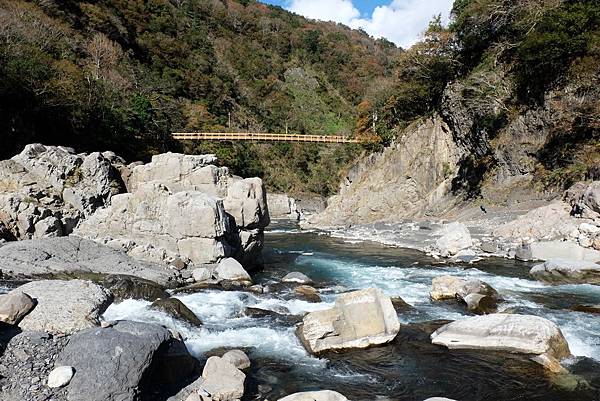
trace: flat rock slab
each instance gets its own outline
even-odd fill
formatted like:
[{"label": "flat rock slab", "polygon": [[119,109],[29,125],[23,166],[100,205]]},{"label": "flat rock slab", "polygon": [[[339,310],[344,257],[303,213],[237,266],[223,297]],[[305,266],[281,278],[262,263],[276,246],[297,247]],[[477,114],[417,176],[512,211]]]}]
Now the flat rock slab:
[{"label": "flat rock slab", "polygon": [[557,325],[546,319],[531,315],[503,314],[499,313],[462,319],[443,326],[431,334],[432,344],[442,345],[450,349],[466,349],[498,351],[539,355],[545,354],[558,360],[568,357],[570,353],[568,345],[562,333]]},{"label": "flat rock slab", "polygon": [[166,285],[174,281],[174,273],[159,265],[136,260],[123,253],[90,240],[86,240],[75,236],[52,238],[12,242],[0,247],[0,270],[11,276],[19,276],[32,277],[44,275],[79,274],[91,273],[96,274],[125,274],[139,277],[154,281],[162,285]]},{"label": "flat rock slab", "polygon": [[62,365],[71,366],[75,369],[75,373],[68,387],[67,400],[72,401],[130,401],[137,400],[140,383],[144,374],[150,366],[157,351],[161,345],[169,341],[172,337],[168,330],[158,325],[126,321],[121,321],[109,328],[94,328],[81,331],[73,335],[68,344],[60,353],[57,363]]},{"label": "flat rock slab", "polygon": [[108,291],[98,285],[88,281],[80,280],[63,281],[59,280],[42,280],[28,283],[16,289],[28,295],[36,302],[35,308],[20,321],[19,326],[23,331],[43,331],[54,334],[68,334],[99,325],[99,317],[112,301],[112,296]]},{"label": "flat rock slab", "polygon": [[578,260],[556,259],[551,259],[542,264],[534,266],[530,271],[531,276],[541,281],[556,284],[593,284],[600,285],[600,264]]}]

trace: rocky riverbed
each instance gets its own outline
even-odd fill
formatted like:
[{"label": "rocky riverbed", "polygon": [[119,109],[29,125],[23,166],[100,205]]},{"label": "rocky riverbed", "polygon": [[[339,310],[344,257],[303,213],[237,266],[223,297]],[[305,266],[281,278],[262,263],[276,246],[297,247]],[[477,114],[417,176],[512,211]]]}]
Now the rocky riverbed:
[{"label": "rocky riverbed", "polygon": [[[244,179],[230,175],[227,168],[215,166],[214,156],[156,155],[149,164],[127,164],[112,153],[77,154],[71,149],[31,145],[7,164],[0,183],[9,199],[0,215],[5,241],[0,248],[1,289],[0,302],[0,400],[118,401],[276,400],[422,400],[440,396],[463,401],[528,399],[596,401],[600,395],[600,346],[598,266],[593,260],[596,216],[590,213],[576,219],[558,213],[560,205],[505,219],[504,232],[517,232],[508,241],[463,216],[458,223],[417,221],[356,226],[330,232],[303,229],[294,222],[302,215],[294,201],[283,194],[270,201],[259,178]],[[556,231],[567,238],[536,236],[526,223],[554,214],[569,230]],[[593,206],[587,185],[575,198]],[[540,254],[553,254],[545,263],[530,261]],[[276,218],[289,221],[269,225],[271,207]],[[502,238],[495,251],[486,244],[495,238]],[[95,159],[104,168],[83,168]],[[93,203],[83,195],[97,188]],[[40,222],[53,218],[55,230]],[[544,220],[544,231],[557,225]],[[73,201],[73,192],[88,200]],[[390,244],[368,242],[369,236]],[[499,216],[492,212],[482,222]],[[570,258],[556,259],[566,251]]]}]

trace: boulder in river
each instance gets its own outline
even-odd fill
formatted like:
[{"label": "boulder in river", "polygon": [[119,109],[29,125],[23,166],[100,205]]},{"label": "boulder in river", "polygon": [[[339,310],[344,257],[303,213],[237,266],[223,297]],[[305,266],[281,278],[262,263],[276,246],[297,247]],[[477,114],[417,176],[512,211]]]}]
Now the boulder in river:
[{"label": "boulder in river", "polygon": [[12,325],[17,323],[28,313],[35,307],[35,303],[30,296],[17,289],[10,292],[8,294],[0,295],[0,322],[6,323]]},{"label": "boulder in river", "polygon": [[437,232],[440,236],[435,243],[434,249],[443,256],[453,256],[463,250],[473,246],[473,242],[469,230],[463,223],[458,222],[454,222],[443,226],[444,227]]},{"label": "boulder in river", "polygon": [[540,260],[544,261],[552,259],[561,259],[576,260],[594,262],[600,262],[600,251],[583,247],[576,243],[568,241],[541,241],[524,245],[518,249],[516,255],[517,259],[526,260]]},{"label": "boulder in river", "polygon": [[277,401],[347,401],[348,399],[340,393],[334,391],[328,390],[322,390],[320,391],[315,391],[295,393],[282,398]]},{"label": "boulder in river", "polygon": [[218,280],[222,280],[236,282],[242,284],[252,284],[252,279],[248,273],[238,261],[233,258],[226,258],[221,260],[216,268],[214,273]]},{"label": "boulder in river", "polygon": [[116,301],[120,301],[126,299],[141,299],[149,301],[153,301],[160,298],[168,298],[169,296],[164,287],[153,281],[129,275],[116,274],[112,274],[103,278],[101,282],[103,286],[111,291]]},{"label": "boulder in river", "polygon": [[333,308],[325,310],[312,312],[306,315],[298,329],[298,334],[306,349],[314,354],[329,350],[336,350],[350,348],[364,348],[374,345],[384,344],[393,340],[399,332],[400,324],[395,310],[390,299],[381,290],[372,288],[339,295],[336,300]]},{"label": "boulder in river", "polygon": [[534,355],[533,359],[553,371],[560,371],[559,361],[570,356],[569,346],[558,326],[549,320],[537,316],[499,313],[482,316],[470,317],[452,322],[441,327],[430,336],[433,344],[442,345],[450,349],[467,349],[529,354]]},{"label": "boulder in river", "polygon": [[268,194],[267,199],[268,204],[269,214],[271,218],[278,218],[294,220],[298,220],[300,217],[300,212],[297,206],[295,199],[290,197],[286,194]]},{"label": "boulder in river", "polygon": [[309,277],[304,274],[300,272],[290,272],[282,278],[282,282],[290,283],[307,284],[312,284],[313,282]]},{"label": "boulder in river", "polygon": [[307,301],[313,303],[317,303],[321,302],[321,298],[318,291],[314,287],[306,285],[301,285],[294,288],[294,293],[298,296]]},{"label": "boulder in river", "polygon": [[196,327],[200,327],[202,324],[201,320],[182,302],[176,298],[165,298],[155,300],[151,305],[152,308],[162,311],[175,318]]},{"label": "boulder in river", "polygon": [[478,294],[485,295],[496,298],[497,292],[488,284],[480,280],[472,278],[464,278],[447,275],[433,278],[430,293],[430,297],[434,300],[452,300],[458,297],[462,298],[470,294]]},{"label": "boulder in river", "polygon": [[[163,366],[173,367],[164,363],[170,343],[176,341],[168,330],[158,325],[138,322],[120,321],[108,328],[93,328],[81,331],[73,335],[67,345],[60,353],[57,362],[62,365],[71,366],[75,369],[75,373],[68,387],[67,400],[72,401],[131,401],[139,399],[139,394],[147,391],[149,386],[156,382],[155,377],[160,376]],[[191,372],[182,368],[177,372],[180,382],[188,380]],[[194,360],[188,353],[187,358]]]},{"label": "boulder in river", "polygon": [[541,281],[556,284],[593,284],[600,285],[600,264],[591,262],[560,259],[552,259],[541,264],[534,266],[530,271],[531,276]]},{"label": "boulder in river", "polygon": [[227,352],[221,358],[229,362],[239,369],[242,370],[249,368],[251,365],[250,359],[248,357],[244,352],[240,350],[235,349]]},{"label": "boulder in river", "polygon": [[60,280],[44,280],[31,282],[21,286],[17,290],[27,294],[36,301],[36,307],[20,321],[19,326],[23,331],[43,331],[54,334],[71,334],[81,330],[99,325],[101,315],[112,301],[112,296],[107,290],[89,281],[79,280],[64,281]]}]

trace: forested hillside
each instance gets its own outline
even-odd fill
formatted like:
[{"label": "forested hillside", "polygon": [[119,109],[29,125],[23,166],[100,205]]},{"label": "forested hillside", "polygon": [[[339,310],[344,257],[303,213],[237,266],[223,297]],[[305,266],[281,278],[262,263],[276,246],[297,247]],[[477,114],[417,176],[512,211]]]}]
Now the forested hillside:
[{"label": "forested hillside", "polygon": [[[168,134],[175,130],[240,130],[281,132],[287,127],[292,133],[353,134],[357,107],[373,82],[390,76],[398,49],[386,40],[373,40],[364,33],[331,23],[312,22],[283,10],[253,1],[222,0],[82,1],[23,1],[3,0],[0,4],[0,131],[2,135],[1,158],[17,153],[25,143],[38,142],[73,146],[82,151],[110,149],[130,159],[143,158],[160,151],[181,150],[180,145],[169,140]],[[336,188],[340,168],[356,156],[357,148],[280,145],[207,144],[186,150],[193,152],[213,151],[238,174],[266,176],[270,186],[279,190],[306,190],[327,194]]]},{"label": "forested hillside", "polygon": [[[405,51],[384,40],[374,40],[364,33],[337,24],[310,21],[286,11],[251,0],[58,1],[54,0],[23,1],[7,0],[0,2],[0,123],[3,158],[15,153],[26,143],[66,144],[82,150],[110,149],[129,158],[146,158],[159,151],[213,152],[237,174],[262,176],[272,191],[307,191],[328,195],[336,191],[340,175],[363,151],[376,151],[402,137],[406,127],[432,116],[441,116],[464,153],[453,186],[454,192],[479,197],[483,183],[503,182],[509,177],[529,175],[539,187],[560,187],[600,172],[600,4],[594,0],[456,0],[449,28],[434,18],[422,41]],[[291,132],[354,135],[365,140],[364,146],[328,146],[285,144],[187,144],[185,148],[167,137],[173,130],[218,130],[283,131],[286,125]]]}]

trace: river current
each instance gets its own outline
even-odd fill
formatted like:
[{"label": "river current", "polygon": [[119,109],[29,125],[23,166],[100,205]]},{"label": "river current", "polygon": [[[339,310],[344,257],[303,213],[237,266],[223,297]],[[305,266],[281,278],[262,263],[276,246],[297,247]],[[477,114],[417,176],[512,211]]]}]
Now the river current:
[{"label": "river current", "polygon": [[[105,315],[106,320],[123,319],[156,322],[177,330],[183,335],[190,352],[202,360],[227,348],[242,348],[250,355],[253,365],[248,375],[245,399],[277,399],[292,392],[325,389],[336,390],[352,400],[387,400],[420,401],[432,396],[442,396],[464,401],[504,400],[575,401],[600,401],[600,316],[571,310],[574,306],[582,304],[600,304],[600,286],[582,285],[547,286],[528,277],[531,264],[512,260],[489,258],[470,264],[447,264],[428,257],[418,251],[391,247],[369,242],[347,241],[287,226],[276,226],[266,236],[265,269],[253,275],[254,281],[275,288],[268,294],[254,294],[249,292],[207,290],[199,293],[175,295],[203,321],[203,328],[193,328],[149,307],[149,301],[128,300],[110,306]],[[444,322],[467,316],[465,310],[458,304],[430,301],[429,292],[432,278],[446,274],[479,278],[494,287],[503,299],[499,309],[542,316],[557,323],[567,339],[574,358],[565,362],[570,374],[554,375],[546,373],[541,367],[522,356],[464,351],[449,351],[430,343],[429,334]],[[370,349],[327,354],[319,358],[308,355],[295,335],[295,325],[302,314],[331,306],[337,294],[350,290],[377,286],[390,296],[401,298],[410,305],[398,314],[402,325],[399,336],[389,345]],[[322,298],[321,303],[311,303],[296,297],[290,287],[276,285],[290,271],[300,271],[314,280]],[[246,312],[249,307],[278,312],[252,317]]]}]

